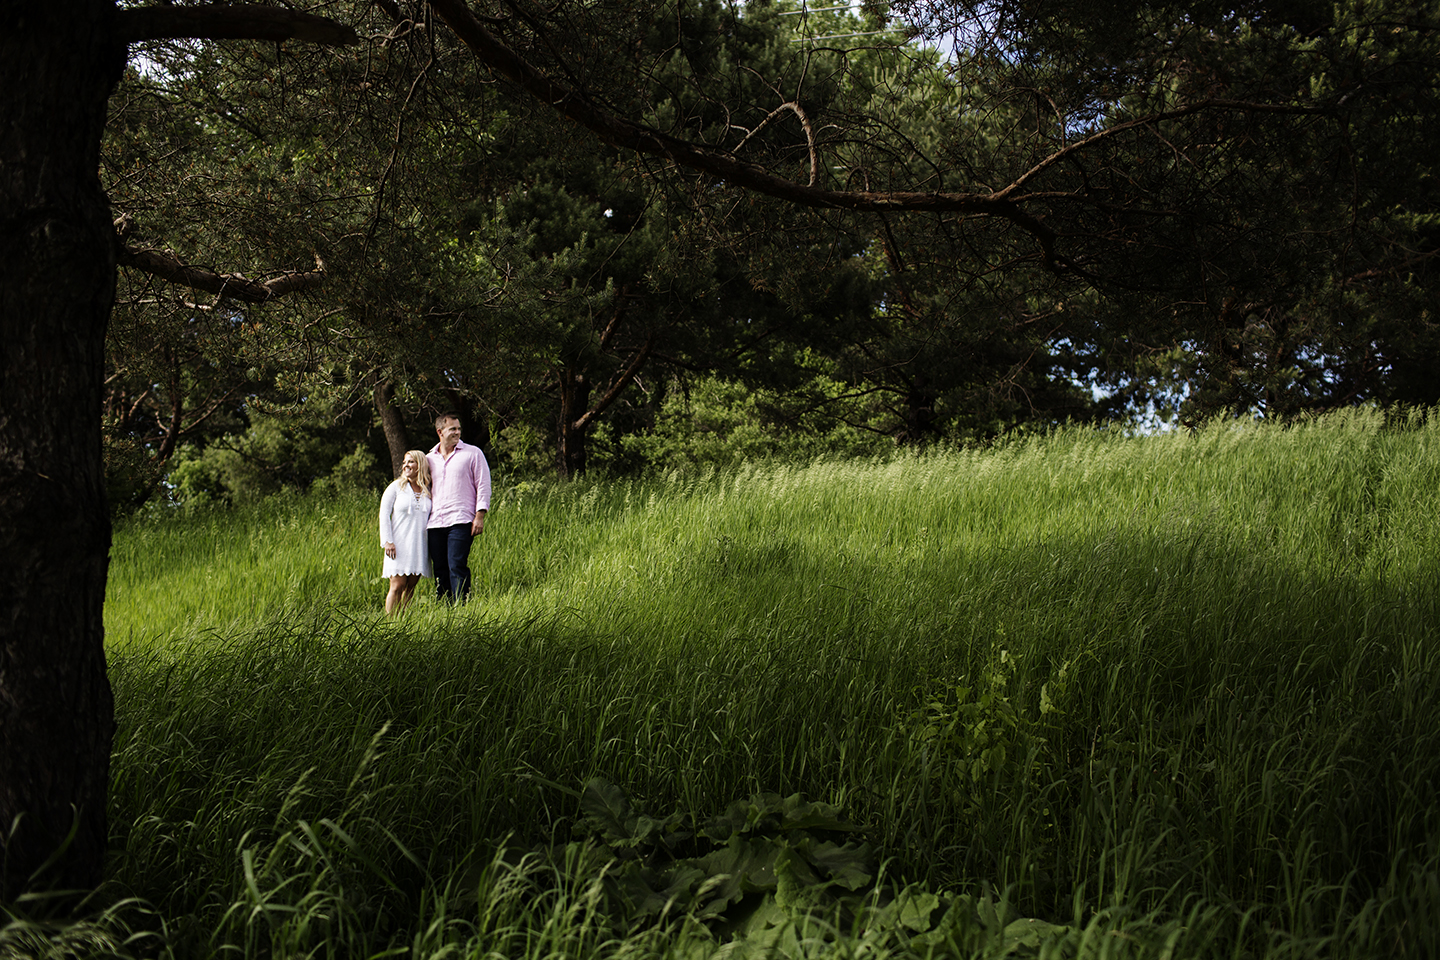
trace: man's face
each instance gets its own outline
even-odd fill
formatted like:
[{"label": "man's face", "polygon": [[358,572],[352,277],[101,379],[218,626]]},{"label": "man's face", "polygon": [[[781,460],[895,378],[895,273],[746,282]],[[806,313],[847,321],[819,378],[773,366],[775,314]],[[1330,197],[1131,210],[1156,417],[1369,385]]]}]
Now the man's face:
[{"label": "man's face", "polygon": [[461,438],[461,426],[459,421],[455,419],[445,419],[437,429],[441,444],[446,449],[453,449]]}]

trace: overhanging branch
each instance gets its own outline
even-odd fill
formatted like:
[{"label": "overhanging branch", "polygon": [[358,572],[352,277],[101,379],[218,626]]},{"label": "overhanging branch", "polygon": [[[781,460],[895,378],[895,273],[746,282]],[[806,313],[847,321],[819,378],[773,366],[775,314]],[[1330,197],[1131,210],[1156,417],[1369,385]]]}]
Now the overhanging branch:
[{"label": "overhanging branch", "polygon": [[323,17],[277,7],[242,5],[179,7],[164,5],[123,9],[117,12],[117,32],[122,42],[131,43],[144,40],[189,38],[198,39],[248,39],[274,41],[296,40],[335,46],[359,43],[359,36],[349,27]]},{"label": "overhanging branch", "polygon": [[550,78],[507,47],[472,15],[462,0],[429,0],[432,8],[489,69],[552,106],[564,116],[594,132],[613,146],[664,157],[682,166],[708,173],[734,184],[803,206],[871,211],[916,210],[986,214],[1015,219],[1029,219],[1011,200],[990,194],[843,191],[801,184],[772,174],[759,165],[740,160],[734,154],[698,145],[608,113],[579,93]]},{"label": "overhanging branch", "polygon": [[1039,217],[1026,209],[1026,203],[1078,195],[1025,192],[1030,183],[1063,160],[1123,132],[1198,113],[1227,111],[1253,113],[1324,114],[1320,107],[1211,99],[1128,121],[1067,146],[1045,158],[1004,188],[987,193],[834,190],[817,183],[818,164],[813,136],[810,141],[812,174],[810,183],[804,184],[776,175],[758,165],[740,160],[734,153],[689,142],[608,112],[578,91],[548,76],[514,51],[473,16],[464,0],[427,0],[430,6],[493,73],[515,84],[613,146],[662,157],[678,165],[710,175],[737,186],[801,206],[869,212],[934,212],[1003,218],[1032,236],[1040,245],[1047,268],[1078,268],[1056,252],[1057,233]]},{"label": "overhanging branch", "polygon": [[250,280],[239,274],[220,274],[210,269],[185,264],[168,252],[151,249],[135,249],[120,243],[116,252],[119,265],[136,269],[176,284],[212,294],[222,300],[229,299],[250,303],[264,303],[279,297],[319,286],[326,278],[325,264],[316,254],[316,269],[312,271],[292,272],[264,281]]},{"label": "overhanging branch", "polygon": [[616,147],[659,156],[685,167],[712,175],[737,186],[802,206],[872,212],[907,211],[947,212],[998,217],[1008,220],[1032,235],[1041,244],[1047,265],[1055,266],[1055,233],[1038,218],[1024,210],[1015,195],[894,191],[879,192],[834,190],[813,184],[802,184],[773,174],[758,165],[740,160],[733,154],[685,141],[605,111],[578,92],[550,78],[506,46],[471,14],[463,0],[428,0],[431,7],[486,66]]}]

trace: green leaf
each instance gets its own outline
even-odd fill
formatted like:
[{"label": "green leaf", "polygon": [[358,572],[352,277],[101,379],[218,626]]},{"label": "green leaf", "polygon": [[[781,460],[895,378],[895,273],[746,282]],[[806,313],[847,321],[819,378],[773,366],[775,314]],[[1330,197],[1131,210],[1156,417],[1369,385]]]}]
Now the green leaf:
[{"label": "green leaf", "polygon": [[940,904],[937,894],[912,887],[908,887],[900,893],[895,903],[895,918],[901,926],[923,933],[931,928],[930,916]]},{"label": "green leaf", "polygon": [[987,894],[976,904],[976,911],[980,920],[987,930],[993,930],[997,931],[1002,927],[1002,922],[991,897]]},{"label": "green leaf", "polygon": [[851,891],[857,891],[870,885],[874,878],[872,851],[868,844],[847,843],[840,845],[828,841],[820,842],[808,837],[795,845],[795,849],[813,865],[827,881]]},{"label": "green leaf", "polygon": [[1027,952],[1031,949],[1038,950],[1043,941],[1069,933],[1068,927],[1030,918],[1021,918],[1010,923],[1005,927],[1002,942],[1003,953],[1019,952],[1022,948]]},{"label": "green leaf", "polygon": [[626,840],[632,837],[632,812],[628,800],[621,789],[601,778],[594,778],[586,782],[581,798],[581,808],[587,820],[591,823],[609,840]]},{"label": "green leaf", "polygon": [[[952,897],[947,908],[931,929],[921,933],[910,941],[912,949],[929,954],[934,947],[944,944],[953,937],[962,926],[972,923],[976,915],[973,899],[969,894]],[[918,921],[920,913],[924,910],[929,892],[915,887],[907,887],[901,893],[901,899],[895,906],[902,910],[901,922],[908,926],[914,926],[906,919],[903,902],[907,897],[915,901],[914,919]]]},{"label": "green leaf", "polygon": [[694,899],[694,888],[706,877],[703,871],[691,865],[680,864],[663,871],[655,871],[632,862],[609,876],[628,909],[630,917],[635,919],[661,916],[668,910],[683,912],[689,909]]},{"label": "green leaf", "polygon": [[859,830],[855,826],[841,820],[837,809],[828,804],[816,802],[806,802],[801,794],[796,794],[784,800],[779,809],[782,818],[781,827],[786,830],[818,829],[849,832]]},{"label": "green leaf", "polygon": [[778,906],[773,897],[766,896],[759,903],[745,924],[744,931],[746,935],[753,935],[762,931],[789,924],[789,918],[785,911]]},{"label": "green leaf", "polygon": [[794,918],[798,919],[803,915],[827,906],[834,900],[826,892],[820,877],[796,851],[783,847],[777,855],[774,868],[776,879],[775,902]]},{"label": "green leaf", "polygon": [[713,887],[715,901],[707,906],[707,913],[712,916],[751,892],[771,893],[776,889],[775,862],[779,849],[776,845],[767,841],[753,841],[737,836],[726,846],[691,862],[709,878],[723,878]]}]

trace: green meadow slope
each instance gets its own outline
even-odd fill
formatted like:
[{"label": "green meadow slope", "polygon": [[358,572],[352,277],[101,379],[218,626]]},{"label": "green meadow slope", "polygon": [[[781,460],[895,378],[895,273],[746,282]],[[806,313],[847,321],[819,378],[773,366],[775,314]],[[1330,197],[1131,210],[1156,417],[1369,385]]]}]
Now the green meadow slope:
[{"label": "green meadow slope", "polygon": [[1076,430],[984,450],[617,482],[501,488],[474,560],[475,602],[457,611],[423,597],[397,621],[382,618],[375,498],[275,500],[236,510],[135,519],[117,529],[106,614],[119,723],[113,763],[111,881],[85,925],[7,925],[0,946],[70,941],[137,955],[346,956],[874,955],[879,956],[1423,956],[1440,947],[1440,637],[1440,419],[1354,412],[1287,429],[1219,422],[1199,432],[1136,438]]}]

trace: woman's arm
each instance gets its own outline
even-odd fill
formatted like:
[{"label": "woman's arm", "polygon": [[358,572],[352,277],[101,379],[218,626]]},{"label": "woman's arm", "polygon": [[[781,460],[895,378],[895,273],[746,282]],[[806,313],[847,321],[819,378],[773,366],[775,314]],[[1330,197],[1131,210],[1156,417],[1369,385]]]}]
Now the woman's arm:
[{"label": "woman's arm", "polygon": [[379,512],[379,533],[382,547],[388,547],[387,554],[393,549],[394,533],[392,514],[398,493],[398,481],[388,486],[383,494]]}]

